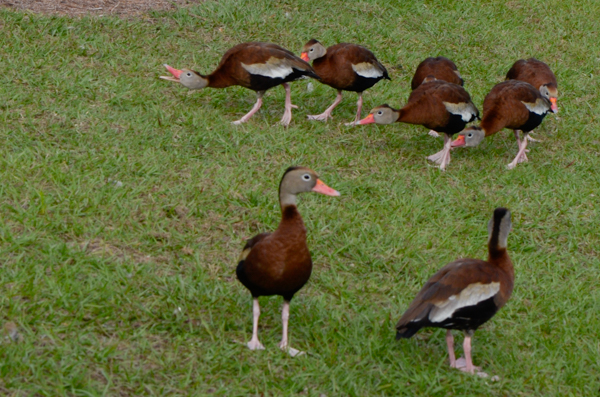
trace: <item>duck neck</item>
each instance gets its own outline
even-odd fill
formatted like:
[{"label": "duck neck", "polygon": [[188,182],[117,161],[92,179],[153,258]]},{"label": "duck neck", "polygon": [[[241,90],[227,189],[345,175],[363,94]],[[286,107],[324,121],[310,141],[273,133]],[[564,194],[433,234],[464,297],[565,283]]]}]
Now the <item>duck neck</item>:
[{"label": "duck neck", "polygon": [[282,233],[291,234],[299,236],[304,239],[306,238],[306,230],[301,216],[295,204],[288,204],[286,205],[282,205],[282,217],[280,223],[278,227],[277,232]]},{"label": "duck neck", "polygon": [[514,273],[513,266],[507,251],[507,244],[508,230],[501,229],[499,224],[493,224],[493,229],[488,244],[488,262],[499,266],[506,269],[509,273]]},{"label": "duck neck", "polygon": [[207,83],[206,87],[215,88],[226,88],[235,85],[235,81],[232,81],[232,77],[229,77],[222,73],[220,69],[216,69],[212,74],[205,76],[201,76],[206,79]]}]

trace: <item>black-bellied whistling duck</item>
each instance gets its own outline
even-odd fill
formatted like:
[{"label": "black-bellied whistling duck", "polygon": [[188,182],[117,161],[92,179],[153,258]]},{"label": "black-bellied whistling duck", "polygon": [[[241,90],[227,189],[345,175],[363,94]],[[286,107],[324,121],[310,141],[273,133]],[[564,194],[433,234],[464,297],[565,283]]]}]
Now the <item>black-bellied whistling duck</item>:
[{"label": "black-bellied whistling duck", "polygon": [[[447,329],[446,339],[451,367],[460,369],[466,372],[473,373],[481,368],[473,366],[471,355],[471,339],[476,329],[494,316],[497,311],[505,305],[512,293],[514,282],[514,268],[507,252],[507,239],[511,226],[511,214],[507,208],[496,208],[488,226],[489,237],[488,244],[488,260],[470,259],[460,259],[446,265],[430,278],[417,295],[396,325],[397,332],[396,339],[409,338],[424,327],[434,327]],[[464,331],[465,337],[463,345],[465,359],[455,359],[452,329]],[[479,375],[486,376],[485,372]]]},{"label": "black-bellied whistling duck", "polygon": [[337,96],[333,104],[321,114],[308,116],[309,119],[325,121],[330,118],[333,110],[342,100],[342,91],[353,91],[358,93],[357,113],[354,121],[345,125],[354,125],[360,120],[363,100],[362,95],[363,91],[370,88],[382,79],[390,80],[386,68],[378,61],[373,53],[363,46],[347,43],[342,43],[325,48],[322,44],[315,39],[311,39],[305,45],[300,57],[307,62],[312,61],[312,65],[321,82],[338,90]]},{"label": "black-bellied whistling duck", "polygon": [[419,64],[411,82],[411,89],[414,90],[423,83],[427,77],[431,76],[438,80],[441,80],[463,86],[464,82],[454,62],[447,58],[440,56],[435,58],[431,57],[427,58]]},{"label": "black-bellied whistling duck", "polygon": [[[411,83],[411,89],[414,90],[424,82],[434,79],[441,80],[463,86],[464,82],[454,62],[442,56],[433,58],[433,57],[426,58],[418,65],[412,80]],[[439,137],[439,134],[435,131],[430,129],[429,134],[434,137]]]},{"label": "black-bellied whistling duck", "polygon": [[407,104],[402,108],[397,110],[385,105],[374,108],[366,118],[358,122],[358,124],[368,124],[372,123],[383,124],[389,124],[399,122],[422,125],[434,131],[444,133],[444,150],[428,157],[430,161],[440,164],[440,169],[444,170],[450,161],[450,147],[452,135],[463,130],[467,123],[475,120],[479,113],[467,92],[459,85],[433,79],[433,81],[428,80],[415,89],[410,95]]},{"label": "black-bellied whistling duck", "polygon": [[289,125],[292,117],[291,109],[296,106],[291,103],[290,87],[287,83],[298,79],[304,76],[318,78],[312,67],[289,51],[275,44],[258,42],[250,42],[236,45],[225,53],[215,71],[208,75],[204,75],[188,69],[178,70],[173,68],[168,65],[164,65],[173,76],[161,76],[162,79],[178,82],[190,89],[202,89],[207,87],[218,88],[224,88],[237,85],[253,90],[257,92],[257,101],[252,109],[240,119],[232,124],[240,124],[249,120],[251,116],[259,110],[262,104],[262,98],[266,90],[276,86],[282,84],[286,92],[285,111],[280,123],[285,126]]},{"label": "black-bellied whistling duck", "polygon": [[278,227],[273,233],[262,233],[248,240],[240,256],[236,272],[239,281],[251,292],[253,299],[253,330],[252,339],[247,345],[251,350],[264,349],[258,338],[258,322],[260,314],[258,297],[263,296],[280,295],[285,299],[282,312],[283,334],[279,347],[294,356],[303,353],[288,346],[288,332],[289,304],[295,293],[299,291],[309,279],[312,269],[312,262],[306,240],[306,230],[301,216],[296,206],[296,195],[305,192],[315,192],[331,196],[339,196],[340,193],[324,184],[313,170],[302,167],[289,167],[284,174],[279,185],[279,199],[282,212],[282,218]]},{"label": "black-bellied whistling duck", "polygon": [[[508,80],[496,85],[484,99],[483,110],[483,117],[479,126],[470,127],[461,132],[458,138],[452,143],[453,147],[463,146],[472,147],[479,145],[483,139],[505,128],[513,129],[519,148],[518,154],[512,162],[507,165],[509,169],[514,168],[518,163],[528,161],[526,154],[527,140],[528,133],[537,127],[551,109],[551,102],[539,92],[540,91],[530,84],[522,81],[514,80]],[[522,139],[518,136],[521,130],[524,135]]]},{"label": "black-bellied whistling duck", "polygon": [[555,75],[547,64],[534,58],[531,58],[526,60],[522,59],[519,60],[514,63],[506,75],[506,81],[511,79],[524,81],[532,85],[539,90],[541,94],[551,102],[551,106],[552,112],[556,113],[558,112],[557,101],[558,94],[557,81]]}]

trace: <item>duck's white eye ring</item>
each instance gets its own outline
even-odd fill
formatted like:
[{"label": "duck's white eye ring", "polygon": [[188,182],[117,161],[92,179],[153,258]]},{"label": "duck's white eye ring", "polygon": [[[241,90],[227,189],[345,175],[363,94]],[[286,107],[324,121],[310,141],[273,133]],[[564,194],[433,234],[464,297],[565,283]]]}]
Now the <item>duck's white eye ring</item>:
[{"label": "duck's white eye ring", "polygon": [[314,48],[311,48],[310,51],[313,52],[314,50]]},{"label": "duck's white eye ring", "polygon": [[473,133],[470,133],[469,132],[468,137],[472,137],[473,135]]},{"label": "duck's white eye ring", "polygon": [[378,115],[382,115],[384,113],[382,111],[378,111],[377,113]]},{"label": "duck's white eye ring", "polygon": [[189,72],[188,72],[185,74],[189,77],[191,77],[191,73]]},{"label": "duck's white eye ring", "polygon": [[304,174],[303,176],[302,174],[302,179],[306,181],[310,181],[311,180],[311,176],[308,174]]}]

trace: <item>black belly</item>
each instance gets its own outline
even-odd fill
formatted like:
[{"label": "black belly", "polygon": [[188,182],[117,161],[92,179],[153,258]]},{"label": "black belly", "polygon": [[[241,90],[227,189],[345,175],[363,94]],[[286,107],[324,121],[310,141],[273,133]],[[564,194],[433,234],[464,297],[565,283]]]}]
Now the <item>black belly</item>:
[{"label": "black belly", "polygon": [[283,297],[286,301],[290,301],[293,297],[306,283],[309,279],[312,267],[312,262],[307,277],[298,278],[287,283],[282,282],[272,286],[269,288],[263,288],[250,281],[246,274],[243,260],[238,263],[236,270],[237,279],[251,292],[253,299],[262,296],[267,296],[278,295]]},{"label": "black belly", "polygon": [[462,308],[454,312],[451,318],[447,319],[440,323],[430,323],[430,326],[448,329],[467,330],[475,331],[480,326],[486,322],[494,316],[498,310],[498,308],[494,302],[494,298],[492,297],[475,305]]},{"label": "black belly", "polygon": [[306,75],[311,75],[313,74],[310,72],[293,69],[292,68],[293,72],[284,78],[273,78],[265,76],[253,74],[250,75],[250,86],[246,88],[256,91],[265,91],[269,89],[284,83],[294,81]]},{"label": "black belly", "polygon": [[427,127],[434,130],[437,132],[444,133],[449,135],[453,135],[462,131],[465,127],[467,123],[463,119],[460,115],[451,114],[449,121],[445,126],[433,128]]},{"label": "black belly", "polygon": [[357,76],[351,85],[344,87],[333,87],[335,88],[347,91],[362,92],[370,88],[383,78],[383,76],[374,78],[368,78],[357,75]]},{"label": "black belly", "polygon": [[524,132],[529,132],[533,130],[539,126],[543,120],[547,113],[545,113],[541,115],[538,114],[533,112],[529,112],[529,117],[526,123],[519,128],[517,128],[521,130]]}]

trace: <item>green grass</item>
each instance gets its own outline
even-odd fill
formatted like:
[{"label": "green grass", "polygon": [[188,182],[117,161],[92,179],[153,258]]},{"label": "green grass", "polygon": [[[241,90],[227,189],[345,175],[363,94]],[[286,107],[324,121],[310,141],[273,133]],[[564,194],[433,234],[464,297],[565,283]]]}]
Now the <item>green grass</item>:
[{"label": "green grass", "polygon": [[[0,393],[7,395],[121,395],[494,396],[594,396],[600,388],[600,275],[599,244],[600,62],[597,35],[600,3],[568,1],[457,2],[313,1],[286,2],[215,0],[173,13],[155,13],[137,20],[49,17],[0,9],[0,261],[1,320],[17,322],[24,340],[17,344],[4,339],[0,351]],[[160,79],[163,63],[210,72],[224,51],[240,41],[273,41],[297,52],[313,36],[327,45],[342,41],[362,43],[374,51],[394,80],[381,82],[365,94],[366,109],[386,102],[397,107],[407,100],[413,69],[426,56],[446,55],[456,62],[477,107],[517,58],[535,56],[551,65],[559,80],[559,115],[549,115],[537,132],[543,142],[530,145],[529,162],[507,171],[506,167],[518,150],[511,131],[502,131],[473,150],[456,150],[446,173],[426,163],[425,157],[441,149],[443,143],[428,136],[425,128],[406,125],[343,127],[354,116],[356,95],[349,92],[329,123],[308,122],[304,116],[322,111],[334,100],[336,90],[314,83],[315,90],[308,94],[306,81],[293,83],[294,118],[288,130],[276,125],[283,111],[284,89],[269,90],[262,111],[242,127],[229,124],[249,110],[256,96],[241,87],[193,92]],[[506,307],[474,335],[474,363],[501,380],[495,383],[448,368],[443,330],[426,330],[409,340],[394,342],[394,324],[427,278],[441,266],[459,257],[485,258],[486,225],[494,207],[507,206],[514,213],[509,248],[516,270],[515,292]],[[283,171],[295,163],[311,167],[343,195],[338,199],[315,195],[301,196],[299,207],[307,226],[314,265],[313,278],[291,303],[291,345],[312,354],[294,359],[279,351],[281,298],[262,298],[260,337],[268,350],[253,353],[240,344],[251,336],[251,298],[233,274],[244,239],[275,228],[280,219],[276,191]]]}]

